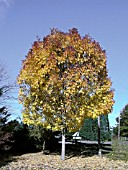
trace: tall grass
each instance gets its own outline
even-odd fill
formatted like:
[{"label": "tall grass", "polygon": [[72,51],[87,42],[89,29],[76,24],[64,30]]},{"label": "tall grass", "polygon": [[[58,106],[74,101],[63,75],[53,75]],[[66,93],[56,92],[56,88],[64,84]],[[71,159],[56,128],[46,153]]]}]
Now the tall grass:
[{"label": "tall grass", "polygon": [[112,143],[112,152],[106,155],[111,159],[116,160],[119,160],[128,161],[128,141],[119,141],[116,139],[117,140],[113,140]]}]

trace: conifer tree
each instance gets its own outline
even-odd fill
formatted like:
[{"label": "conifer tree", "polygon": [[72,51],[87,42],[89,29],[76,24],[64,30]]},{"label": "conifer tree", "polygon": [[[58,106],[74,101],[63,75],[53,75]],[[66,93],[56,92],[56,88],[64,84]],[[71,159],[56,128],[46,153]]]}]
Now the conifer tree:
[{"label": "conifer tree", "polygon": [[[81,129],[80,130],[80,136],[84,138],[85,140],[96,141],[98,140],[98,121],[96,117],[96,119],[88,118],[86,119],[85,119],[84,123]],[[108,115],[101,115],[100,120],[101,124],[100,122],[100,140],[103,141],[107,141],[111,139],[111,134],[109,124]]]},{"label": "conifer tree", "polygon": [[121,136],[128,137],[128,104],[126,104],[126,105],[121,113],[121,116],[120,119],[121,117],[120,122],[121,132]]},{"label": "conifer tree", "polygon": [[[128,137],[128,105],[127,103],[120,113],[120,135],[123,137]],[[116,118],[117,123],[117,127],[114,128],[114,134],[117,135],[118,133],[118,127],[119,121],[119,117]]]},{"label": "conifer tree", "polygon": [[11,137],[11,133],[8,132],[8,127],[7,122],[10,115],[7,111],[6,107],[1,107],[0,110],[0,149],[3,150],[5,149],[5,146],[8,142],[9,144],[9,138]]}]

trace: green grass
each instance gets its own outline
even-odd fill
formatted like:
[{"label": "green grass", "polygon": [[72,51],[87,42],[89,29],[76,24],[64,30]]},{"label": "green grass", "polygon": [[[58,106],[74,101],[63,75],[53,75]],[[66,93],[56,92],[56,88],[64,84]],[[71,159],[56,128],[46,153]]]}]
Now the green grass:
[{"label": "green grass", "polygon": [[108,158],[115,160],[119,160],[128,161],[128,141],[123,141],[113,140],[112,143],[112,152],[108,154],[107,155]]}]

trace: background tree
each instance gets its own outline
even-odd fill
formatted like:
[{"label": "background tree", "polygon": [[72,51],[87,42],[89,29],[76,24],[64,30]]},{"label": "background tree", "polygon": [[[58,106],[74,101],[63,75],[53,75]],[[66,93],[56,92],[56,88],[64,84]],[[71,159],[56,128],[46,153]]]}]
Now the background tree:
[{"label": "background tree", "polygon": [[3,64],[1,60],[0,61],[0,106],[6,105],[7,108],[7,100],[11,98],[12,97],[11,95],[11,91],[14,87],[14,83],[10,83],[8,74],[7,73],[6,69],[6,65]]},{"label": "background tree", "polygon": [[[72,28],[67,34],[56,29],[51,29],[51,34],[45,37],[43,41],[37,40],[33,45],[26,58],[23,63],[22,68],[18,77],[18,84],[20,85],[19,100],[24,106],[23,113],[23,121],[28,124],[35,124],[37,125],[42,124],[46,128],[53,130],[60,130],[63,132],[62,139],[62,144],[64,143],[65,139],[64,134],[66,130],[71,131],[76,131],[80,128],[84,121],[85,117],[90,117],[95,118],[102,114],[106,114],[110,113],[113,105],[113,90],[111,90],[111,82],[108,76],[106,66],[106,56],[105,52],[96,41],[89,37],[90,36],[81,37],[76,28]],[[65,150],[64,145],[61,146],[63,151]],[[64,154],[62,154],[62,159],[64,159]]]},{"label": "background tree", "polygon": [[9,121],[10,128],[11,126],[12,137],[13,143],[11,149],[12,152],[16,152],[23,153],[39,151],[44,151],[44,153],[48,153],[56,150],[56,145],[58,141],[59,140],[55,140],[54,136],[52,131],[45,129],[41,126],[30,125],[30,126],[27,125],[22,122],[16,121],[18,120],[14,120],[10,122]]},{"label": "background tree", "polygon": [[1,62],[0,65],[0,149],[4,150],[5,149],[9,149],[11,147],[12,141],[11,139],[12,133],[8,122],[11,114],[9,112],[8,106],[6,102],[7,102],[7,98],[8,100],[10,96],[10,90],[11,92],[12,85],[9,83],[5,65]]},{"label": "background tree", "polygon": [[29,126],[29,135],[35,146],[35,148],[39,149],[40,150],[46,149],[45,148],[44,144],[45,146],[45,137],[44,132],[45,134],[44,130],[45,131],[43,127],[38,125],[39,126],[34,125],[30,125],[32,126]]},{"label": "background tree", "polygon": [[110,141],[111,139],[111,133],[110,126],[109,122],[108,115],[101,115],[101,120],[100,118],[101,122],[101,141]]},{"label": "background tree", "polygon": [[[80,136],[86,140],[95,141],[99,140],[98,139],[98,119],[96,118],[97,119],[87,118],[89,119],[85,119],[84,123],[81,129],[80,130]],[[111,140],[111,133],[109,124],[108,115],[101,115],[100,118],[101,123],[100,130],[100,140],[102,141],[106,141]]]},{"label": "background tree", "polygon": [[10,144],[11,140],[10,137],[11,139],[11,134],[8,128],[8,126],[7,122],[10,115],[7,111],[6,107],[1,107],[0,110],[0,148],[1,150],[8,149],[8,148]]},{"label": "background tree", "polygon": [[126,137],[128,137],[128,103],[123,109],[122,113],[121,111],[120,120],[120,125],[121,129],[120,130],[121,136]]},{"label": "background tree", "polygon": [[52,131],[48,129],[48,130],[43,128],[42,126],[38,125],[39,126],[33,125],[31,125],[27,128],[29,128],[29,135],[30,139],[34,145],[36,149],[41,150],[43,150],[45,153],[51,151],[55,150],[56,147],[54,146],[57,144],[58,140],[55,140],[55,139],[54,135]]},{"label": "background tree", "polygon": [[[91,118],[86,118],[84,121],[84,123],[81,129],[80,130],[80,135],[83,139],[93,141],[95,140],[94,136],[95,134],[95,128],[97,128],[97,127],[96,123],[95,125],[93,119]],[[94,129],[92,128],[95,127]]]},{"label": "background tree", "polygon": [[[120,113],[120,136],[124,137],[128,137],[128,105],[127,103]],[[117,125],[114,129],[114,133],[117,137],[118,131],[118,129],[119,117],[116,118],[117,124]]]}]

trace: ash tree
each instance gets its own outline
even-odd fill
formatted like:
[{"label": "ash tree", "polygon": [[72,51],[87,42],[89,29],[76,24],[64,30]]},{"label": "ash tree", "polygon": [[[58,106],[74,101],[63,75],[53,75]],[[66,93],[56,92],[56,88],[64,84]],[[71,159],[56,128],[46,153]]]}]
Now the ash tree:
[{"label": "ash tree", "polygon": [[43,40],[38,39],[38,40],[34,42],[24,61],[23,61],[21,70],[18,77],[18,83],[20,87],[19,94],[19,100],[23,105],[23,119],[24,123],[31,124],[41,125],[45,128],[48,128],[52,130],[62,130],[62,160],[64,160],[65,154],[65,149],[64,145],[65,139],[65,131],[77,131],[81,127],[83,123],[85,118],[95,118],[102,114],[106,114],[110,113],[114,102],[113,99],[113,91],[111,88],[111,81],[108,75],[106,65],[106,54],[104,50],[100,47],[99,43],[94,40],[88,35],[81,37],[76,28],[74,28],[65,33],[56,29],[52,29],[50,34],[43,38]]}]

